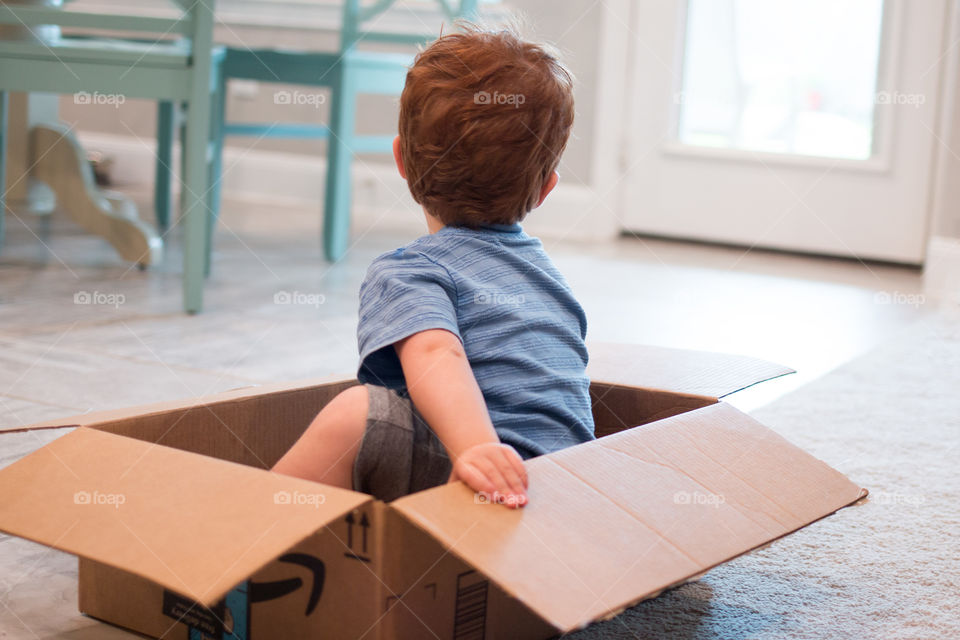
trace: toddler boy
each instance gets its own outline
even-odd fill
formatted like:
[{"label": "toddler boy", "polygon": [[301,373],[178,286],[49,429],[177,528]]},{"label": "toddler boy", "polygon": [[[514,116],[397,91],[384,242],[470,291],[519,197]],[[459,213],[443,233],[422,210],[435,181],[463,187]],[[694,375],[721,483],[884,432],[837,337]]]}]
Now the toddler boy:
[{"label": "toddler boy", "polygon": [[366,492],[385,501],[458,479],[493,500],[513,507],[526,504],[528,482],[522,460],[593,439],[594,430],[587,377],[586,318],[573,293],[538,241],[521,230],[520,221],[546,198],[559,179],[556,170],[574,119],[571,75],[546,47],[522,40],[510,30],[486,31],[467,25],[463,32],[444,35],[419,54],[408,74],[400,102],[399,135],[394,142],[395,163],[425,215],[429,234],[374,260],[361,287],[359,317],[360,385],[342,392],[321,411],[296,444],[274,467],[275,471]]}]

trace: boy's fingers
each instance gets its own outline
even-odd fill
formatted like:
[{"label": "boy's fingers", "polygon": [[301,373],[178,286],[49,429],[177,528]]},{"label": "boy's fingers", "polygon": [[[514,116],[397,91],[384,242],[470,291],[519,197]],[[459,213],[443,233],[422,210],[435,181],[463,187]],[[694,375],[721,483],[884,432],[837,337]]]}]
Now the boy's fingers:
[{"label": "boy's fingers", "polygon": [[513,508],[523,506],[526,502],[526,489],[527,481],[526,470],[520,457],[512,447],[498,446],[496,453],[493,447],[477,451],[467,457],[461,457],[453,467],[449,481],[454,482],[458,480],[463,481],[475,492],[486,493],[492,497],[499,493],[505,497],[512,496],[520,499],[502,501],[504,505]]},{"label": "boy's fingers", "polygon": [[509,464],[520,481],[524,490],[528,487],[528,479],[526,469],[524,465],[523,460],[517,452],[512,447],[508,448],[504,447],[503,451],[508,463]]},{"label": "boy's fingers", "polygon": [[499,467],[503,475],[509,484],[511,492],[516,495],[525,495],[525,490],[524,483],[521,474],[515,466],[515,462],[506,450],[503,450],[502,462]]},{"label": "boy's fingers", "polygon": [[500,456],[494,456],[490,458],[484,458],[481,464],[481,468],[497,487],[500,498],[496,500],[509,508],[517,508],[523,506],[526,501],[526,493],[518,476],[515,475],[510,465],[506,464]]},{"label": "boy's fingers", "polygon": [[523,506],[526,502],[526,491],[520,478],[514,475],[512,478],[508,478],[510,485],[510,494],[514,497],[513,506]]},{"label": "boy's fingers", "polygon": [[483,492],[491,494],[495,491],[495,486],[487,476],[480,470],[470,463],[461,461],[458,466],[458,479],[462,480],[472,489],[477,492]]},{"label": "boy's fingers", "polygon": [[494,461],[488,458],[479,458],[475,464],[480,471],[492,482],[495,491],[505,494],[512,493],[509,483],[500,469]]}]

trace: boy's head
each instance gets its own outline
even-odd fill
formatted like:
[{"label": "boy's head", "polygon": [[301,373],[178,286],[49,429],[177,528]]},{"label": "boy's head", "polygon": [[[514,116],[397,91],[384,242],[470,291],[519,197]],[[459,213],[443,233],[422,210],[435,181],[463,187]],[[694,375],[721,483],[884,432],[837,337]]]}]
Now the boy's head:
[{"label": "boy's head", "polygon": [[519,221],[542,201],[556,180],[554,173],[569,136],[574,117],[572,77],[553,53],[543,46],[524,41],[512,30],[486,31],[466,24],[462,32],[442,36],[418,55],[408,74],[400,102],[398,161],[414,199],[445,225],[474,227],[483,224],[510,224]]}]

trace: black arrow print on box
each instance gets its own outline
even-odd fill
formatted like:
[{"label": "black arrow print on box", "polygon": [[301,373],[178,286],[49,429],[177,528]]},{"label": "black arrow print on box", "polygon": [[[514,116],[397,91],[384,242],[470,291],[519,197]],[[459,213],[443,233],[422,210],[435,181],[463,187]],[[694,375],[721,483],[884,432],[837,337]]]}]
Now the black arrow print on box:
[{"label": "black arrow print on box", "polygon": [[[300,565],[310,570],[313,577],[313,581],[306,609],[305,615],[309,616],[317,606],[322,592],[325,580],[325,566],[321,560],[310,555],[298,553],[290,553],[282,556],[278,559],[282,562]],[[298,577],[288,579],[261,583],[250,580],[248,584],[248,596],[250,604],[280,598],[300,588],[304,582]]]},{"label": "black arrow print on box", "polygon": [[359,525],[362,529],[362,552],[367,554],[367,549],[368,531],[370,524],[366,513],[365,511],[362,515]]},{"label": "black arrow print on box", "polygon": [[354,546],[353,529],[355,524],[359,524],[361,531],[361,553],[366,554],[368,550],[368,530],[371,524],[365,511],[363,512],[358,523],[354,516],[353,511],[346,516],[345,521],[348,525],[347,534],[347,546],[351,549],[343,555],[347,557],[365,562],[370,562],[370,558],[359,554],[354,551]]}]

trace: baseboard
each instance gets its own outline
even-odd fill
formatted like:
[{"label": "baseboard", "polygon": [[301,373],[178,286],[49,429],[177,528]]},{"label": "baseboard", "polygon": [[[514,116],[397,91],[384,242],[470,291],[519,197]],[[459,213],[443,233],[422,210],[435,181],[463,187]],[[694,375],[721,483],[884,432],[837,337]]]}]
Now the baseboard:
[{"label": "baseboard", "polygon": [[[324,157],[259,150],[254,151],[228,146],[224,150],[223,193],[227,197],[321,209],[326,162]],[[397,173],[392,161],[386,158],[382,161],[355,160],[353,174],[354,198],[352,222],[355,228],[395,230],[416,233],[424,229],[419,207],[411,198],[405,182]],[[615,238],[620,230],[615,216],[588,185],[561,182],[543,205],[530,214],[523,226],[528,232],[546,239],[597,242]],[[77,135],[86,149],[99,151],[113,159],[112,177],[120,185],[146,186],[153,184],[155,167],[155,143],[126,136],[97,133],[82,133]],[[174,149],[174,158],[179,158],[179,151]]]},{"label": "baseboard", "polygon": [[960,303],[960,238],[952,238],[941,236],[934,236],[929,240],[926,260],[923,273],[924,287],[925,294],[939,299],[945,302]]}]

